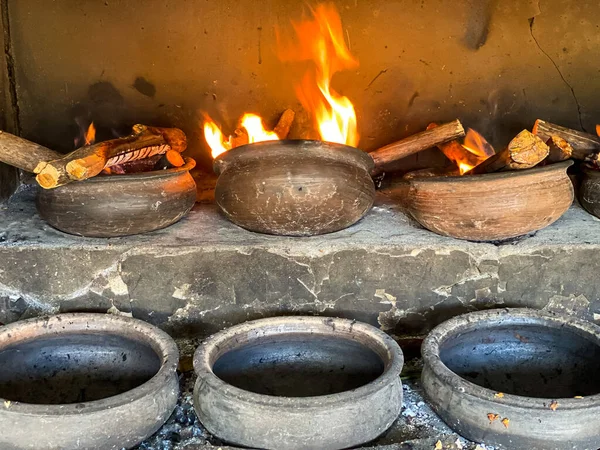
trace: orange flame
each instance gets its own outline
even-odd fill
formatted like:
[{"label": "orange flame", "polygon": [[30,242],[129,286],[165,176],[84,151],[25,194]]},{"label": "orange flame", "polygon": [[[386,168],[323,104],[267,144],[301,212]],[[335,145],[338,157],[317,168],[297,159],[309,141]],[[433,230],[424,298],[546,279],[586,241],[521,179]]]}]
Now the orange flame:
[{"label": "orange flame", "polygon": [[456,155],[454,162],[457,164],[461,175],[469,171],[496,153],[493,148],[484,137],[473,129],[468,129],[462,147],[467,151],[461,155]]},{"label": "orange flame", "polygon": [[95,143],[96,130],[93,122],[91,122],[89,126],[85,135],[85,144],[83,144],[87,146]]},{"label": "orange flame", "polygon": [[321,4],[311,10],[313,18],[297,22],[292,22],[298,41],[284,44],[277,32],[279,58],[283,61],[309,62],[312,66],[296,87],[297,96],[306,110],[312,113],[321,138],[326,141],[357,146],[359,139],[356,116],[353,104],[347,97],[337,94],[330,86],[332,78],[337,72],[358,67],[358,62],[353,56],[345,43],[341,20],[334,4]]},{"label": "orange flame", "polygon": [[[233,137],[229,136],[226,140],[218,125],[207,115],[204,125],[204,135],[207,143],[211,149],[212,158],[215,158],[221,154],[233,148]],[[248,138],[248,143],[253,143],[257,142],[278,140],[279,138],[275,132],[271,131],[267,131],[264,127],[261,117],[250,113],[245,113],[240,122],[240,127],[246,131]]]}]

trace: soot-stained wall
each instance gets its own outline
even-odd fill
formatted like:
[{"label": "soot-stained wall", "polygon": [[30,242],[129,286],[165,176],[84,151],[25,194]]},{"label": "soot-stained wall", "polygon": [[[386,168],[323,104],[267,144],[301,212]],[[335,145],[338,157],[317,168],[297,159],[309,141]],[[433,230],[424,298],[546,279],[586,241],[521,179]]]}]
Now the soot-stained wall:
[{"label": "soot-stained wall", "polygon": [[[272,122],[285,107],[301,110],[292,86],[293,70],[276,57],[274,29],[300,17],[305,3],[286,0],[204,0],[200,1],[132,0],[78,1],[8,0],[19,115],[23,136],[64,152],[73,149],[77,117],[94,120],[105,138],[136,122],[182,127],[189,136],[191,151],[206,167],[210,163],[199,126],[204,110],[231,129],[243,111],[257,112]],[[336,0],[348,44],[360,62],[359,69],[337,75],[333,87],[353,100],[358,110],[362,149],[370,150],[421,129],[431,121],[442,121],[458,117],[499,145],[540,116],[570,126],[592,130],[600,115],[599,75],[600,67],[600,6],[598,1],[530,0],[403,0]],[[296,137],[306,131],[309,119],[300,112],[294,132]]]}]

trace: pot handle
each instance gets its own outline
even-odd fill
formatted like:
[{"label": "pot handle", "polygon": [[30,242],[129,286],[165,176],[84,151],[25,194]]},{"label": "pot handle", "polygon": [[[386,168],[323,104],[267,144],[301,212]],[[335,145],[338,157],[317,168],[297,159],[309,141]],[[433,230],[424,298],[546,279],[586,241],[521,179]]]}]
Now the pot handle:
[{"label": "pot handle", "polygon": [[383,147],[370,153],[375,165],[375,173],[380,173],[387,170],[393,170],[395,162],[406,157],[419,152],[436,146],[465,136],[465,131],[459,119],[453,121],[425,131],[416,134]]},{"label": "pot handle", "polygon": [[0,161],[28,172],[33,172],[37,165],[41,162],[52,161],[60,158],[64,155],[32,142],[4,131],[0,131]]}]

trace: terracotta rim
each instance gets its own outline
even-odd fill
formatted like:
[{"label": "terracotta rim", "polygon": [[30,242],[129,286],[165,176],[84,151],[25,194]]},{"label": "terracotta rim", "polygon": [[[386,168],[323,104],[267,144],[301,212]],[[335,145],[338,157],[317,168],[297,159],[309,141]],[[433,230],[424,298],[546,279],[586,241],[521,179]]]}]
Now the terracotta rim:
[{"label": "terracotta rim", "polygon": [[[119,175],[119,174],[107,176],[98,176],[87,179],[77,183],[87,183],[110,182],[117,180],[128,180],[126,181],[136,180],[166,177],[183,172],[188,172],[196,166],[196,161],[193,159],[188,157],[184,157],[185,164],[183,166],[169,169],[153,171]],[[75,183],[71,183],[65,186],[73,185]]]},{"label": "terracotta rim", "polygon": [[[11,345],[34,340],[40,337],[54,336],[62,334],[82,334],[109,333],[138,341],[149,346],[159,357],[161,365],[157,373],[150,379],[139,386],[117,395],[93,401],[68,404],[59,404],[53,405],[25,403],[11,400],[9,408],[3,408],[3,413],[10,413],[49,416],[78,415],[83,412],[88,413],[105,410],[128,404],[137,399],[152,395],[163,387],[176,371],[179,359],[178,349],[173,339],[165,332],[143,321],[127,317],[97,313],[67,313],[53,316],[41,317],[20,321],[0,327],[0,350]],[[0,398],[0,408],[6,399]]]},{"label": "terracotta rim", "polygon": [[472,183],[482,181],[480,180],[490,181],[514,178],[521,178],[527,176],[534,176],[541,173],[557,171],[564,171],[575,163],[571,160],[561,162],[552,164],[547,166],[537,167],[530,169],[502,172],[464,176],[455,176],[417,177],[409,180],[410,183],[454,183],[458,182],[463,183]]},{"label": "terracotta rim", "polygon": [[310,152],[310,156],[344,163],[357,165],[370,172],[374,167],[374,162],[371,156],[366,152],[357,148],[341,144],[315,140],[282,140],[278,141],[271,141],[261,142],[240,146],[219,155],[214,161],[214,170],[216,174],[220,174],[224,170],[227,165],[269,157],[277,157],[286,152]]},{"label": "terracotta rim", "polygon": [[469,395],[480,399],[510,406],[545,411],[549,409],[542,404],[549,404],[555,400],[559,400],[561,410],[577,410],[600,406],[600,393],[585,397],[581,399],[569,398],[548,398],[530,397],[504,393],[503,398],[495,398],[496,391],[480,386],[461,377],[450,369],[440,360],[440,347],[450,338],[478,328],[493,320],[496,326],[498,317],[505,317],[514,323],[533,324],[558,329],[568,329],[600,346],[600,327],[585,321],[568,317],[568,321],[562,316],[526,308],[516,308],[514,309],[498,309],[469,313],[455,317],[436,327],[425,339],[422,346],[422,354],[424,362],[443,383],[463,395]]},{"label": "terracotta rim", "polygon": [[[209,384],[213,389],[221,391],[226,388],[229,395],[257,404],[267,404],[271,407],[286,407],[292,399],[295,405],[304,408],[321,407],[341,402],[351,402],[371,395],[379,391],[382,385],[391,385],[400,375],[404,361],[401,349],[393,339],[382,331],[370,325],[346,319],[308,316],[290,316],[261,319],[244,323],[224,330],[210,337],[197,348],[193,358],[194,368],[199,380]],[[326,336],[330,333],[332,328],[339,330],[349,329],[344,334],[340,333],[335,337],[358,342],[352,336],[359,333],[369,343],[359,342],[376,353],[384,364],[384,371],[380,376],[368,383],[355,389],[327,395],[307,397],[290,397],[259,394],[236,387],[222,380],[214,374],[212,368],[219,357],[237,347],[228,348],[227,343],[236,342],[237,337],[252,334],[258,337],[296,334],[318,334],[321,329]],[[278,333],[283,326],[294,324],[296,329]]]}]

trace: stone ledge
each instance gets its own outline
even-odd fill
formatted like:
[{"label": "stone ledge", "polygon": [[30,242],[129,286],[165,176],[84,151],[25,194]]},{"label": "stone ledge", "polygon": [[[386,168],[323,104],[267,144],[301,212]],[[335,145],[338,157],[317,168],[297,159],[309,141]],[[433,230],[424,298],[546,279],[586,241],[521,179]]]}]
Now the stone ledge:
[{"label": "stone ledge", "polygon": [[0,322],[6,323],[39,314],[84,310],[130,314],[158,325],[178,337],[206,335],[231,324],[271,315],[294,314],[317,314],[347,317],[368,322],[399,336],[424,334],[434,325],[457,313],[497,306],[524,306],[560,310],[592,320],[600,318],[600,287],[596,275],[600,262],[600,221],[574,205],[558,222],[534,235],[506,244],[474,243],[442,237],[421,228],[380,194],[372,211],[357,225],[333,234],[308,238],[291,238],[262,235],[242,230],[222,217],[213,205],[197,205],[187,218],[165,230],[128,238],[102,239],[77,238],[52,229],[37,216],[30,192],[21,192],[0,215]]}]

